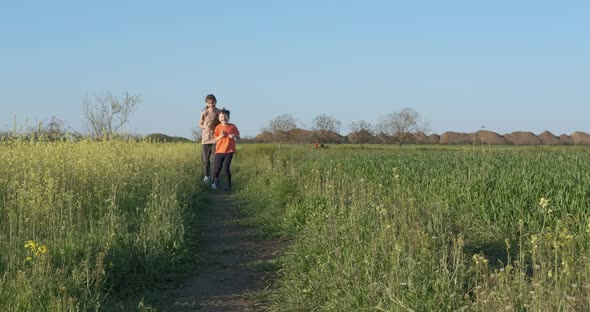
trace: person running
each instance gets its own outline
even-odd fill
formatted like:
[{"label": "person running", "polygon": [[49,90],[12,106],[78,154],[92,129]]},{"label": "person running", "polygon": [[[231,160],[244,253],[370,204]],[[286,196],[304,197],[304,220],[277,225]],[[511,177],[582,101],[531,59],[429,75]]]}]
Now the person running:
[{"label": "person running", "polygon": [[215,151],[214,174],[213,184],[210,186],[214,190],[219,189],[220,185],[219,176],[222,169],[223,168],[227,181],[227,184],[223,191],[231,191],[231,186],[232,188],[230,167],[233,156],[236,150],[236,141],[239,137],[240,134],[238,129],[234,124],[229,123],[230,115],[230,111],[223,108],[219,114],[219,118],[220,124],[215,127],[214,136],[216,144]]},{"label": "person running", "polygon": [[220,110],[216,108],[217,100],[213,94],[210,94],[205,97],[206,107],[201,113],[199,126],[202,130],[202,152],[203,174],[204,175],[203,182],[208,184],[211,180],[211,158],[215,151],[215,146],[214,129],[219,123],[219,119],[218,117]]}]

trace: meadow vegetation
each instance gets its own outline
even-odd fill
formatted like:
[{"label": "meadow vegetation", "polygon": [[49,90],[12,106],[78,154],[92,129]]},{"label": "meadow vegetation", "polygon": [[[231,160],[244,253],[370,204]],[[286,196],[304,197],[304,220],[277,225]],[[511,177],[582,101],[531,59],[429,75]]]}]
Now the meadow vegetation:
[{"label": "meadow vegetation", "polygon": [[[310,145],[239,145],[233,168],[237,196],[245,201],[244,210],[266,235],[289,240],[289,246],[278,262],[280,270],[276,289],[271,296],[274,311],[487,311],[510,310],[561,311],[586,310],[590,307],[590,149],[582,147],[409,146],[403,149],[392,146],[368,145],[363,149],[347,145],[314,150]],[[187,261],[187,251],[195,244],[195,210],[204,195],[198,181],[199,148],[194,144],[168,144],[110,141],[50,142],[13,140],[0,143],[0,311],[41,310],[63,311],[109,309],[117,298],[163,281],[174,266]]]},{"label": "meadow vegetation", "polygon": [[182,263],[194,242],[191,227],[196,217],[195,208],[202,198],[202,189],[198,188],[198,153],[195,144],[157,144],[142,142],[101,141],[59,142],[55,143],[14,139],[0,143],[0,311],[68,311],[112,309],[117,299],[149,287],[163,280],[176,264]]},{"label": "meadow vegetation", "polygon": [[267,235],[288,238],[292,243],[282,258],[278,288],[273,295],[274,311],[448,311],[467,310],[488,311],[511,310],[556,311],[588,310],[590,306],[590,263],[589,256],[590,227],[590,149],[570,147],[411,147],[402,150],[375,145],[363,150],[347,146],[316,150],[304,145],[276,149],[269,145],[242,146],[236,161],[236,178],[242,186],[238,194],[251,204],[245,209]]}]

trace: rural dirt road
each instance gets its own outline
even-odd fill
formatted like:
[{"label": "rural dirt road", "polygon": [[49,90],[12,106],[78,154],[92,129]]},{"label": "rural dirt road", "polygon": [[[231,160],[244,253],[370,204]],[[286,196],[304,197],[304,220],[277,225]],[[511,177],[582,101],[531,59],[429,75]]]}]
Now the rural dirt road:
[{"label": "rural dirt road", "polygon": [[227,193],[215,193],[210,196],[209,201],[199,213],[201,237],[199,247],[199,255],[202,260],[197,272],[184,283],[180,288],[173,290],[174,304],[170,307],[170,311],[264,311],[268,308],[263,295],[272,287],[276,273],[272,260],[277,256],[279,249],[278,241],[263,240],[256,236],[255,230],[251,227],[244,225],[243,217],[236,206],[235,199]]}]

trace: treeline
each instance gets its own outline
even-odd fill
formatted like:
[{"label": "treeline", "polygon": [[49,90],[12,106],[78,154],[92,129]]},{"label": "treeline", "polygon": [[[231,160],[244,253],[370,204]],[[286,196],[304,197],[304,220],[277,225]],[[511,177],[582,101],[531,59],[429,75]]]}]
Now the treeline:
[{"label": "treeline", "polygon": [[193,142],[192,140],[178,136],[170,136],[159,133],[144,135],[128,133],[115,133],[98,137],[88,133],[84,134],[76,131],[67,131],[63,129],[48,129],[42,126],[41,127],[18,131],[0,131],[0,141],[15,141],[13,140],[56,142],[90,140],[107,140],[130,141],[140,142],[141,141],[147,141],[165,143],[188,142]]},{"label": "treeline", "polygon": [[410,108],[404,108],[398,111],[383,116],[375,124],[362,120],[350,123],[349,128],[351,132],[345,136],[339,134],[342,123],[331,115],[321,114],[313,119],[311,128],[297,126],[298,122],[289,114],[282,114],[271,120],[266,128],[263,128],[261,133],[247,141],[255,143],[313,143],[323,144],[328,143],[337,144],[341,143],[364,144],[396,144],[400,147],[404,144],[425,144],[464,145],[468,144],[481,145],[590,145],[590,135],[584,132],[576,131],[569,135],[563,134],[557,136],[547,130],[538,135],[525,131],[518,131],[501,135],[492,131],[482,130],[472,133],[467,133],[447,131],[441,134],[430,134],[429,123],[421,119],[419,113]]}]

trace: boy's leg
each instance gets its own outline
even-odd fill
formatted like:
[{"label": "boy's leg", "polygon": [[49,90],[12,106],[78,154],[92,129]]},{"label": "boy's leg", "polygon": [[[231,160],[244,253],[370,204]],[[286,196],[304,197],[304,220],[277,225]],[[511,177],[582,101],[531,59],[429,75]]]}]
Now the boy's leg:
[{"label": "boy's leg", "polygon": [[226,189],[229,190],[231,190],[232,183],[231,182],[231,175],[230,168],[231,162],[233,158],[233,153],[229,153],[225,158],[225,159],[223,163],[223,167],[225,174],[227,178],[227,185]]},{"label": "boy's leg", "polygon": [[215,154],[214,169],[213,181],[213,185],[215,185],[215,187],[219,187],[219,177],[222,167],[223,160],[224,156],[224,154]]}]

